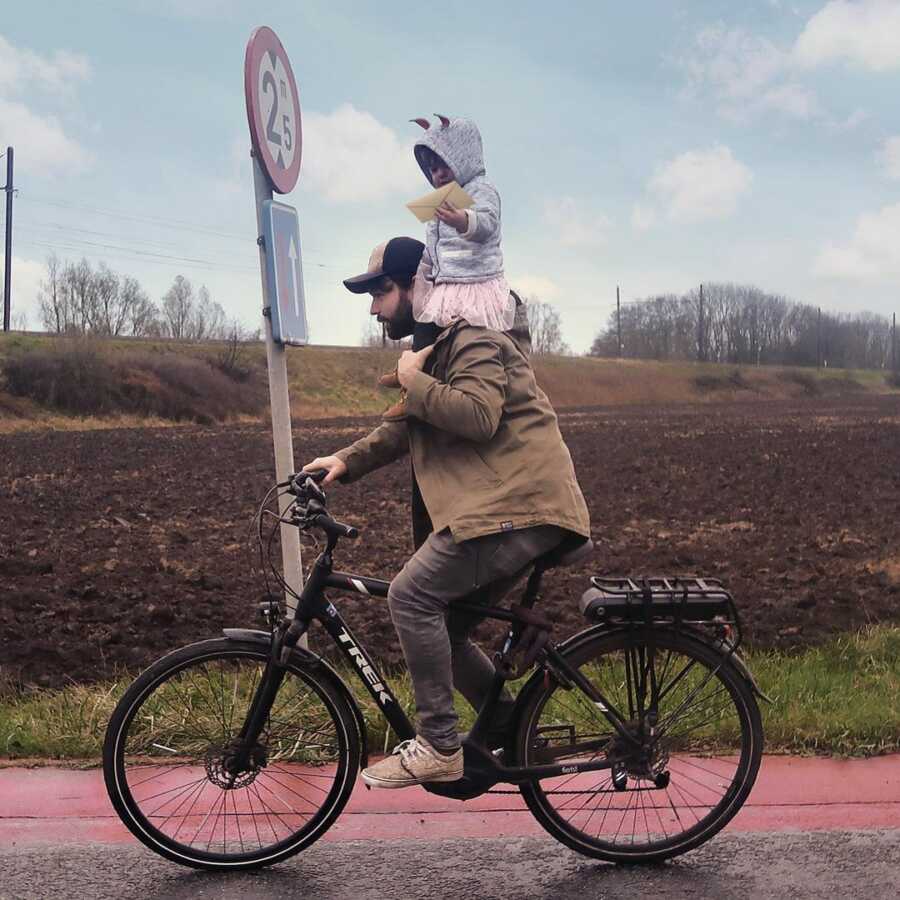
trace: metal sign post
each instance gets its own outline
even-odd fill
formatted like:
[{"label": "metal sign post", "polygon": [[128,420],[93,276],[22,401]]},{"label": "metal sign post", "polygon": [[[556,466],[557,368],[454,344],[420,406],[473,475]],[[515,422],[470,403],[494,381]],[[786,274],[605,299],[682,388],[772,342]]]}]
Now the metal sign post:
[{"label": "metal sign post", "polygon": [[[293,189],[299,174],[301,155],[301,133],[299,95],[287,55],[280,41],[271,29],[262,26],[254,31],[247,45],[244,71],[245,97],[253,150],[253,171],[257,218],[257,228],[264,307],[264,318],[276,475],[277,481],[283,481],[295,471],[291,426],[285,347],[273,334],[273,307],[278,307],[277,278],[269,279],[270,264],[274,264],[275,246],[268,246],[265,236],[267,207],[272,203],[272,190],[287,194]],[[295,527],[281,524],[282,561],[285,581],[292,590],[299,593],[303,584],[299,532]],[[297,602],[287,594],[284,601],[292,614]],[[283,513],[289,502],[288,498],[279,498],[279,511]]]}]

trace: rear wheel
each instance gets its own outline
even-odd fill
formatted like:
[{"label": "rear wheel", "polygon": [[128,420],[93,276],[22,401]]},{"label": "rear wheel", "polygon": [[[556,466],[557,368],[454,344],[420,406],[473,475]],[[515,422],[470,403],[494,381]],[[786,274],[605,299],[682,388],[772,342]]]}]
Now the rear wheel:
[{"label": "rear wheel", "polygon": [[226,870],[254,868],[275,863],[303,849],[327,830],[349,798],[360,762],[360,738],[352,710],[332,682],[295,657],[289,665],[265,726],[245,765],[236,773],[228,758],[270,657],[267,645],[221,639],[190,645],[159,660],[130,685],[111,718],[104,746],[104,769],[107,789],[120,818],[145,845],[173,861],[199,868]]},{"label": "rear wheel", "polygon": [[734,665],[709,645],[684,633],[663,629],[639,629],[585,638],[566,651],[566,661],[584,675],[628,723],[628,730],[638,738],[637,746],[620,737],[597,706],[578,688],[565,689],[553,676],[535,681],[523,701],[515,749],[520,766],[607,760],[611,768],[550,778],[521,785],[522,794],[535,817],[556,839],[587,855],[615,862],[657,861],[691,850],[720,830],[737,813],[753,786],[761,760],[763,737],[760,713],[752,689]]}]

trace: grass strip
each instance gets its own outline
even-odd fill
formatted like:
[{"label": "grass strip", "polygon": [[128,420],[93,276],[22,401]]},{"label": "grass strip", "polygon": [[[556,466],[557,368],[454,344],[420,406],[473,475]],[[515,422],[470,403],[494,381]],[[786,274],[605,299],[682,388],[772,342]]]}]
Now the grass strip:
[{"label": "grass strip", "polygon": [[[748,652],[745,657],[762,690],[774,700],[772,705],[762,703],[767,753],[817,754],[843,756],[870,756],[900,751],[900,626],[878,626],[836,638],[821,646],[791,653],[770,651]],[[0,758],[95,762],[99,759],[106,723],[132,677],[123,675],[110,683],[85,685],[75,684],[60,690],[37,689],[0,695]],[[373,753],[389,749],[394,740],[378,710],[355,676],[342,672],[361,706],[369,731],[369,744]],[[411,715],[413,705],[411,684],[406,672],[398,672],[390,680],[399,701]],[[457,696],[461,731],[470,728],[474,714],[461,697]]]}]

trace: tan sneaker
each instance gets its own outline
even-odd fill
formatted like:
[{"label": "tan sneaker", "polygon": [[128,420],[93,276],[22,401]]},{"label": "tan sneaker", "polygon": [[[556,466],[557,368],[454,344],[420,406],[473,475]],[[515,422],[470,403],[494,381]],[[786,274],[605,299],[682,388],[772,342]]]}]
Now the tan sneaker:
[{"label": "tan sneaker", "polygon": [[400,388],[401,385],[398,374],[398,370],[396,368],[391,372],[383,375],[379,377],[378,382],[380,386],[388,388]]},{"label": "tan sneaker", "polygon": [[406,401],[406,391],[403,390],[398,401],[383,412],[382,417],[383,421],[401,421],[407,418]]},{"label": "tan sneaker", "polygon": [[463,752],[460,747],[451,757],[444,755],[435,750],[422,736],[398,744],[392,755],[363,770],[362,775],[363,781],[371,787],[384,788],[399,788],[421,784],[425,782],[446,782],[459,780],[463,775]]}]

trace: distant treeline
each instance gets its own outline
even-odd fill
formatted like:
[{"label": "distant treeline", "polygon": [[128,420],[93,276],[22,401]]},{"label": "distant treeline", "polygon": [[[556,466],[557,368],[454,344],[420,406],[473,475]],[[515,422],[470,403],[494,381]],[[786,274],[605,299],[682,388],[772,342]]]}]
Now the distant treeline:
[{"label": "distant treeline", "polygon": [[129,336],[186,340],[244,340],[250,338],[237,322],[227,322],[223,307],[212,299],[207,288],[202,285],[197,293],[187,278],[178,274],[158,305],[153,302],[135,278],[118,274],[101,261],[95,269],[85,257],[80,262],[62,261],[52,253],[46,261],[46,278],[41,282],[38,295],[41,324],[48,333],[92,335],[107,337]]},{"label": "distant treeline", "polygon": [[866,312],[853,315],[826,313],[813,306],[797,303],[751,286],[728,283],[710,283],[683,295],[661,295],[621,306],[621,320],[613,310],[603,330],[596,336],[589,354],[611,358],[620,355],[617,345],[621,334],[621,356],[648,359],[685,359],[740,364],[826,365],[842,368],[889,368],[892,364],[892,324],[889,318]]}]

